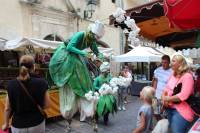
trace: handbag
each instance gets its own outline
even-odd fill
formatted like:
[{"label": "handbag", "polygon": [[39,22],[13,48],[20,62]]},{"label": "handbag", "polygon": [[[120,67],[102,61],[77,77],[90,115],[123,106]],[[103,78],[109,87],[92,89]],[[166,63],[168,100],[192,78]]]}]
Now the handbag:
[{"label": "handbag", "polygon": [[[200,97],[198,97],[193,94],[191,95],[190,95],[188,99],[186,101],[188,104],[197,115],[200,115]],[[173,93],[172,95],[176,95],[176,94],[180,93],[182,87],[182,83],[180,83],[174,88]],[[179,102],[172,102],[176,104],[181,103]]]},{"label": "handbag", "polygon": [[0,133],[9,133],[9,129],[6,129],[5,131],[1,129],[0,128]]},{"label": "handbag", "polygon": [[[174,87],[172,96],[177,94],[181,92],[182,84],[183,83],[180,83],[178,84]],[[172,102],[176,104],[180,103],[180,101],[178,102]]]},{"label": "handbag", "polygon": [[196,114],[200,116],[200,97],[194,96],[196,95],[191,95],[186,101],[190,106]]},{"label": "handbag", "polygon": [[18,79],[17,80],[18,82],[24,91],[30,99],[36,106],[40,112],[44,117],[45,118],[47,118],[47,115],[40,105],[38,104],[37,103],[34,99],[29,93],[27,89],[24,85],[25,84],[21,84],[23,83]]}]

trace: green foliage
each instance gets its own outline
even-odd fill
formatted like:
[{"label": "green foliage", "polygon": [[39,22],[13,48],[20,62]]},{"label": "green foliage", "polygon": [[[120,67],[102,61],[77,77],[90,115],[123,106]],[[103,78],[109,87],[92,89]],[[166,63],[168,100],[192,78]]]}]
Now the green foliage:
[{"label": "green foliage", "polygon": [[103,98],[102,97],[104,96],[100,96],[97,106],[97,113],[100,118],[103,114],[104,109],[105,105],[105,102]]},{"label": "green foliage", "polygon": [[97,113],[99,117],[105,116],[104,115],[108,112],[109,112],[113,114],[115,113],[113,112],[117,112],[117,107],[116,100],[114,96],[110,94],[102,96],[100,96],[100,98],[97,105]]}]

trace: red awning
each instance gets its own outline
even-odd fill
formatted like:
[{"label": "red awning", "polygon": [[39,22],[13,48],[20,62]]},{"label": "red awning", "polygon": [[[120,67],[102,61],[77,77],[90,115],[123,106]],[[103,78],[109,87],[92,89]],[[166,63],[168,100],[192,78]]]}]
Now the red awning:
[{"label": "red awning", "polygon": [[186,30],[200,29],[200,0],[165,0],[164,3],[164,7],[165,15],[168,17],[170,24],[171,27],[177,27],[181,29]]},{"label": "red awning", "polygon": [[[137,25],[140,29],[140,33],[139,34],[146,38],[150,40],[152,40],[161,45],[174,47],[175,49],[192,48],[196,47],[197,30],[192,30],[186,31],[181,29],[177,27],[173,28],[169,26],[169,20],[167,16],[165,16],[164,9],[163,10],[164,0],[154,0],[154,1],[126,10],[126,16],[130,16],[130,18],[134,19]],[[116,27],[121,27],[122,29],[127,28],[126,24],[124,22],[120,23],[117,23],[112,15],[110,15],[110,25],[114,25]],[[179,1],[185,1],[183,0],[178,0]],[[192,1],[190,0],[185,0],[187,1]],[[200,2],[200,0],[196,0],[198,1]],[[196,5],[200,6],[200,4]],[[199,9],[200,11],[200,7],[199,6]],[[176,0],[174,0],[174,1],[178,1]],[[182,10],[181,8],[180,11]],[[193,28],[196,29],[198,28]]]}]

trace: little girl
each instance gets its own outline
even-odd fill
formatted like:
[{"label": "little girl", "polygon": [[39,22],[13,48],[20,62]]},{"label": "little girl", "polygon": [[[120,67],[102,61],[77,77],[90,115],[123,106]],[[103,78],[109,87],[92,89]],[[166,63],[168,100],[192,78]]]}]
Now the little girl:
[{"label": "little girl", "polygon": [[125,112],[126,109],[124,105],[125,99],[125,98],[127,95],[127,88],[130,84],[132,80],[132,77],[126,77],[125,72],[126,71],[122,70],[119,75],[119,78],[123,78],[123,86],[122,83],[120,86],[119,84],[118,95],[118,110],[124,110]]},{"label": "little girl", "polygon": [[152,128],[153,112],[152,105],[152,101],[154,97],[154,88],[150,87],[151,86],[148,86],[144,87],[140,93],[140,99],[142,100],[143,104],[140,108],[138,112],[137,118],[136,129],[134,129],[133,133],[150,133],[153,127]]},{"label": "little girl", "polygon": [[[122,86],[119,86],[118,93],[118,109],[119,111],[124,110],[125,112],[126,109],[124,105],[124,95],[126,92],[126,87]],[[120,76],[124,77],[125,74],[123,70],[122,70],[119,75]]]}]

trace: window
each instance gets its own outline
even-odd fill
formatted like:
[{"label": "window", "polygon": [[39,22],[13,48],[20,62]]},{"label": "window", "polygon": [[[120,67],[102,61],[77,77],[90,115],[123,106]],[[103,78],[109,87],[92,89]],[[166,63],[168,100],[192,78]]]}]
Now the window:
[{"label": "window", "polygon": [[116,0],[111,0],[113,4],[114,2],[115,4]]},{"label": "window", "polygon": [[62,37],[58,37],[60,36],[53,34],[49,34],[51,35],[47,35],[44,39],[44,40],[57,41],[64,41],[60,38]]}]

